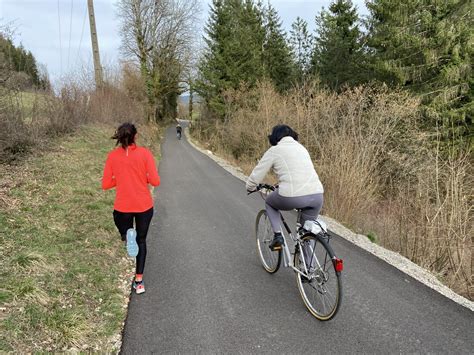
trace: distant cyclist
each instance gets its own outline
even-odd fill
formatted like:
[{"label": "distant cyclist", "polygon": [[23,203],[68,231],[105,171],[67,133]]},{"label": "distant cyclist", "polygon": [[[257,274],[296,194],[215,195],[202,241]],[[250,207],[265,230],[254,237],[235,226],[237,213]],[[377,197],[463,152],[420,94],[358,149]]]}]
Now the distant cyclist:
[{"label": "distant cyclist", "polygon": [[136,258],[136,273],[133,283],[133,287],[138,295],[145,292],[143,276],[147,251],[146,240],[148,230],[153,214],[153,201],[148,185],[156,186],[160,185],[160,180],[153,155],[149,150],[136,144],[137,136],[137,129],[132,123],[123,123],[117,130],[112,139],[116,139],[118,147],[111,151],[108,155],[105,165],[102,182],[102,189],[116,188],[116,195],[114,205],[113,217],[122,239],[126,244],[129,255]]},{"label": "distant cyclist", "polygon": [[266,210],[274,233],[274,237],[270,245],[270,250],[280,250],[284,241],[282,236],[280,210],[302,209],[302,226],[306,220],[316,219],[322,207],[324,190],[309,154],[305,147],[298,142],[298,134],[286,125],[278,125],[273,128],[271,133],[268,137],[271,146],[265,153],[249,177],[246,184],[247,191],[254,191],[259,183],[261,183],[271,168],[277,174],[279,187],[266,198]]},{"label": "distant cyclist", "polygon": [[182,133],[182,127],[178,121],[178,123],[176,127],[177,135],[178,139],[181,139]]}]

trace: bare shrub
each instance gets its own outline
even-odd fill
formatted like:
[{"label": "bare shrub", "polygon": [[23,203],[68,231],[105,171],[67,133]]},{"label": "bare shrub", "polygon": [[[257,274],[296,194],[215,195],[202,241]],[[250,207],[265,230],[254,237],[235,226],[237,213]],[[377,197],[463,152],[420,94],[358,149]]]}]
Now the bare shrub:
[{"label": "bare shrub", "polygon": [[[415,182],[402,181],[399,191],[395,192],[391,202],[391,207],[378,222],[374,220],[374,230],[379,230],[384,245],[401,253],[417,263],[432,271],[444,282],[458,292],[467,296],[472,299],[474,295],[473,282],[472,250],[473,246],[471,237],[474,233],[472,219],[473,206],[472,201],[472,191],[474,191],[472,164],[467,153],[457,157],[451,156],[444,157],[436,150],[427,153],[422,166],[406,168],[417,169]],[[384,221],[385,226],[380,226],[380,220]]]},{"label": "bare shrub", "polygon": [[27,74],[23,72],[18,72],[12,71],[11,73],[10,71],[8,78],[5,82],[4,85],[8,88],[12,90],[25,90],[32,87],[32,81],[28,74]]},{"label": "bare shrub", "polygon": [[46,104],[44,110],[38,110],[41,117],[38,122],[41,122],[41,118],[46,118],[42,127],[46,135],[52,135],[54,136],[72,132],[80,125],[87,122],[88,120],[87,94],[78,87],[74,85],[69,85],[62,88],[59,97],[46,98]]},{"label": "bare shrub", "polygon": [[102,90],[98,91],[91,91],[89,97],[90,119],[94,121],[105,122],[141,121],[146,115],[145,111],[146,101],[146,89],[138,68],[131,63],[125,62],[118,68],[106,70],[106,82]]},{"label": "bare shrub", "polygon": [[381,244],[402,254],[432,271],[458,292],[473,298],[471,237],[474,233],[472,226],[472,166],[468,154],[446,157],[433,147],[433,140],[419,128],[419,100],[403,92],[389,90],[385,87],[360,87],[346,90],[338,94],[320,89],[315,82],[295,89],[287,95],[280,95],[269,83],[262,83],[253,90],[240,89],[226,94],[226,115],[224,120],[199,120],[195,126],[193,133],[197,138],[205,141],[208,147],[237,161],[248,174],[269,145],[267,136],[274,125],[281,123],[289,124],[299,133],[301,142],[310,152],[325,189],[325,203],[323,212],[347,224],[358,232],[373,234]]},{"label": "bare shrub", "polygon": [[31,136],[29,127],[24,120],[18,93],[0,87],[0,132],[3,132],[0,136],[0,162],[10,162],[25,153],[29,151],[34,144],[34,138]]},{"label": "bare shrub", "polygon": [[[326,200],[327,212],[343,222],[356,226],[358,220],[372,208],[380,196],[385,193],[385,182],[389,180],[394,169],[393,155],[400,150],[399,136],[409,137],[415,135],[417,125],[412,125],[411,129],[405,129],[417,111],[417,101],[401,93],[393,93],[384,88],[376,89],[368,87],[348,90],[339,95],[333,93],[313,94],[314,99],[306,104],[296,101],[307,109],[299,109],[305,115],[304,128],[308,147],[317,160],[320,172],[328,192]],[[320,119],[312,119],[311,112],[319,112]]]},{"label": "bare shrub", "polygon": [[131,91],[139,87],[137,76],[131,69],[124,69],[111,74],[103,90],[95,91],[87,80],[89,76],[86,71],[81,75],[76,76],[63,79],[62,87],[57,94],[50,91],[38,92],[23,92],[0,86],[0,128],[3,133],[0,139],[0,162],[11,162],[38,145],[47,146],[50,137],[54,137],[74,132],[81,125],[91,122],[119,122],[127,121],[140,122],[145,115],[142,102],[136,97],[130,95]]},{"label": "bare shrub", "polygon": [[90,96],[90,113],[91,117],[94,121],[105,122],[130,121],[140,121],[145,115],[142,105],[129,97],[125,91],[113,86],[106,86],[102,91],[96,92]]}]

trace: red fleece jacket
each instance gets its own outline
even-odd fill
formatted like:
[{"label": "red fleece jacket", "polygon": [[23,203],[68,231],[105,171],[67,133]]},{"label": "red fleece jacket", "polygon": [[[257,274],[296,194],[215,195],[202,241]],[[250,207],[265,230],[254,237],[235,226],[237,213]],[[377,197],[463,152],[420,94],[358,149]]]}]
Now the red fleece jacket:
[{"label": "red fleece jacket", "polygon": [[151,194],[148,188],[148,183],[156,187],[161,183],[152,153],[146,148],[137,146],[134,144],[126,148],[118,147],[109,153],[105,165],[102,181],[102,188],[105,190],[116,187],[116,196],[114,204],[114,209],[121,212],[143,212],[153,207],[153,202]]}]

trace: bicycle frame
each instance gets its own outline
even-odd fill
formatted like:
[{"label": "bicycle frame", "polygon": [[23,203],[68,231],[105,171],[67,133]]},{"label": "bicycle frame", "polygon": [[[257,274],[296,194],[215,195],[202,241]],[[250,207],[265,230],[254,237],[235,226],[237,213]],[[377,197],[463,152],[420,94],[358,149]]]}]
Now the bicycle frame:
[{"label": "bicycle frame", "polygon": [[[303,250],[303,246],[301,240],[294,235],[289,227],[282,214],[280,212],[280,217],[285,230],[288,235],[295,244],[295,249],[293,255],[296,253],[296,248],[299,248],[300,252],[300,256],[303,260],[304,272],[295,267],[292,256],[292,254],[288,246],[287,239],[284,232],[282,235],[284,239],[284,243],[282,247],[283,255],[283,263],[285,267],[289,267],[296,272],[309,279],[313,279],[311,275],[309,275],[307,264],[304,254]],[[296,228],[301,227],[301,211],[296,209],[297,213],[297,219]],[[261,198],[265,200],[267,193],[261,191],[260,188],[255,191],[260,191]],[[263,189],[264,188],[268,190],[274,191],[274,187],[269,185],[263,185]],[[316,256],[315,259],[318,268],[321,268],[321,264]],[[314,255],[314,250],[312,246],[309,246],[312,255]]]},{"label": "bicycle frame", "polygon": [[[295,244],[295,250],[293,253],[294,256],[297,247],[301,250],[300,255],[302,257],[304,269],[304,272],[301,271],[294,266],[293,258],[290,256],[292,255],[288,246],[287,239],[284,232],[282,235],[284,239],[283,252],[283,263],[285,267],[289,267],[298,273],[307,278],[311,278],[308,272],[307,263],[303,251],[303,247],[302,243],[300,239],[294,236],[291,230],[283,217],[280,212],[282,223],[288,235]],[[315,260],[319,268],[322,268],[317,257],[316,256]],[[297,221],[301,220],[300,219],[301,211],[298,211]],[[309,246],[312,256],[314,253],[312,246]],[[301,225],[297,222],[297,228]]]}]

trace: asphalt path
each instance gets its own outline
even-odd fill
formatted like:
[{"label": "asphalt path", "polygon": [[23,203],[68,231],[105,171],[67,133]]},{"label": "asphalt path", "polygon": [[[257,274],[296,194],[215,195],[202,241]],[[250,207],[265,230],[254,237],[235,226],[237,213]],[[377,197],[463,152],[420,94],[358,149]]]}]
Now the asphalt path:
[{"label": "asphalt path", "polygon": [[283,266],[275,275],[267,274],[261,266],[256,253],[253,230],[256,213],[263,207],[263,201],[257,195],[247,196],[244,184],[207,157],[190,146],[186,139],[178,140],[172,127],[166,132],[159,169],[162,183],[155,193],[155,214],[148,236],[148,252],[144,279],[147,293],[132,296],[124,331],[122,353],[282,353],[289,354],[312,353],[447,353],[472,354],[474,350],[474,313],[446,298],[365,251],[338,237],[331,240],[337,255],[344,260],[343,284],[344,294],[341,308],[335,318],[328,322],[317,321],[306,309],[299,295],[294,273]]}]

